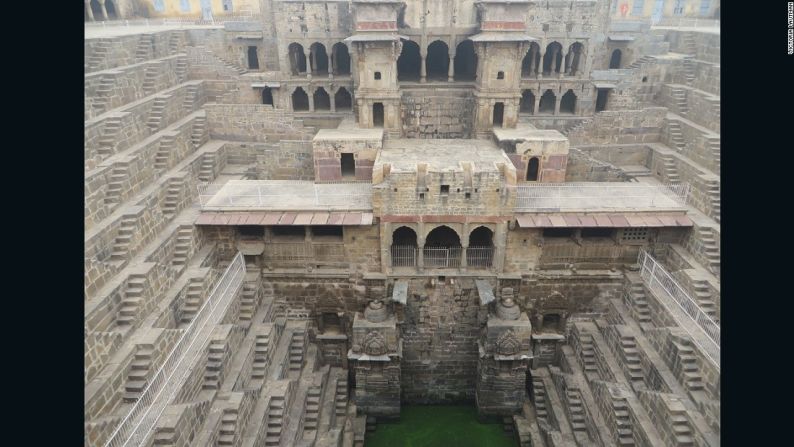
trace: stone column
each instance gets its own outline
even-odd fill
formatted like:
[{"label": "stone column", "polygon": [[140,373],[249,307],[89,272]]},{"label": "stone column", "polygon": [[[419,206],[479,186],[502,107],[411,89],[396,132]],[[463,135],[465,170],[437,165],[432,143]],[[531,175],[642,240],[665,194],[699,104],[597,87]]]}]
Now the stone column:
[{"label": "stone column", "polygon": [[328,75],[329,79],[333,79],[332,58],[330,54],[326,52],[328,61],[327,60],[328,71]]},{"label": "stone column", "polygon": [[108,20],[108,16],[105,4],[105,0],[99,0],[100,6],[101,6],[102,16],[103,20]]},{"label": "stone column", "polygon": [[539,107],[541,95],[541,92],[536,92],[534,100],[534,106],[533,113],[531,114],[538,115],[539,113]]},{"label": "stone column", "polygon": [[315,111],[315,107],[314,103],[313,92],[307,92],[308,101],[309,105],[309,111],[311,111],[311,112]]},{"label": "stone column", "polygon": [[538,78],[541,79],[543,78],[543,74],[545,57],[546,53],[542,50],[540,53],[539,67],[538,65],[537,70]]},{"label": "stone column", "polygon": [[329,92],[330,106],[330,110],[331,112],[335,112],[336,111],[335,102],[335,91],[331,91],[333,92]]},{"label": "stone column", "polygon": [[555,102],[554,115],[559,115],[561,99],[562,95],[559,94],[555,96]]},{"label": "stone column", "polygon": [[461,250],[461,257],[460,268],[462,272],[466,271],[468,266],[467,259],[467,251],[469,244],[469,236],[470,234],[468,222],[464,222],[462,231],[463,233],[461,240],[462,249]]},{"label": "stone column", "polygon": [[420,52],[421,59],[420,74],[420,83],[425,83],[426,81],[426,55],[422,55]]},{"label": "stone column", "polygon": [[95,20],[92,9],[90,4],[90,0],[84,0],[86,9],[88,14],[89,20],[93,22]]},{"label": "stone column", "polygon": [[564,70],[565,61],[563,56],[562,55],[561,50],[555,50],[553,60],[555,66],[556,66],[557,58],[558,54],[560,57],[560,61],[559,68],[557,72],[557,77],[562,77]]},{"label": "stone column", "polygon": [[311,53],[307,50],[304,50],[304,54],[306,62],[307,67],[306,65],[307,78],[310,79],[312,78],[312,76]]},{"label": "stone column", "polygon": [[392,227],[390,222],[383,222],[381,232],[382,230],[384,237],[382,238],[383,242],[381,247],[382,257],[381,261],[384,268],[384,273],[391,273],[392,267],[391,247],[393,244],[393,234]]},{"label": "stone column", "polygon": [[507,224],[502,222],[503,223],[497,223],[495,232],[494,233],[494,254],[492,262],[492,269],[497,272],[502,272],[503,268],[504,268],[505,252],[507,233]]},{"label": "stone column", "polygon": [[448,78],[448,82],[453,82],[454,80],[454,66],[455,54],[451,54],[449,57]]},{"label": "stone column", "polygon": [[529,59],[528,74],[531,78],[532,72],[535,61],[535,48],[531,47],[529,51]]},{"label": "stone column", "polygon": [[417,250],[418,248],[417,265],[419,271],[423,271],[424,267],[424,260],[423,251],[425,242],[424,229],[424,225],[421,221],[418,226],[417,237]]}]

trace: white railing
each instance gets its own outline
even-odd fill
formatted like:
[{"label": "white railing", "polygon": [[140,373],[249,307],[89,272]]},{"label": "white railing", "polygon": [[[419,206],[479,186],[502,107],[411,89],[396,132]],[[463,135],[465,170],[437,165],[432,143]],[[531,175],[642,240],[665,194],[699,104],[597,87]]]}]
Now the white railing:
[{"label": "white railing", "polygon": [[685,206],[689,188],[689,184],[675,185],[650,185],[638,183],[606,182],[597,183],[571,183],[519,185],[516,189],[516,211],[542,210],[547,211],[553,211],[578,209],[606,209],[627,210],[639,208],[660,208],[664,209],[677,208]]},{"label": "white railing", "polygon": [[488,268],[492,266],[493,261],[494,247],[490,246],[469,246],[466,251],[467,266],[473,268]]},{"label": "white railing", "polygon": [[264,255],[265,260],[294,261],[304,261],[308,260],[327,261],[340,261],[345,259],[344,244],[340,243],[288,242],[280,242],[266,244]]},{"label": "white railing", "polygon": [[416,264],[416,255],[417,247],[409,245],[391,245],[391,255],[392,267],[414,267]]},{"label": "white railing", "polygon": [[461,247],[424,247],[423,251],[424,255],[424,267],[431,268],[456,268],[460,266],[461,260]]},{"label": "white railing", "polygon": [[[640,267],[640,275],[648,289],[677,320],[677,316],[682,314],[675,309],[680,309],[690,321],[679,321],[680,326],[687,331],[693,340],[716,366],[719,370],[720,362],[720,326],[709,316],[701,308],[657,261],[649,254],[645,250],[641,250],[638,259],[638,263]],[[699,328],[700,332],[694,332],[690,330],[692,323]]]},{"label": "white railing", "polygon": [[139,398],[110,437],[105,447],[142,446],[153,430],[157,421],[165,408],[184,383],[194,366],[205,352],[210,333],[207,329],[220,322],[233,299],[242,287],[245,274],[245,265],[243,255],[238,252],[213,289],[206,300],[174,346],[163,364],[153,376]]},{"label": "white railing", "polygon": [[270,181],[266,182],[250,181],[231,181],[223,185],[199,185],[199,199],[202,209],[210,208],[214,209],[265,206],[276,204],[283,204],[283,209],[292,209],[299,204],[303,206],[345,206],[353,204],[367,205],[371,203],[372,195],[372,183],[360,182],[342,182],[331,184],[308,183],[301,181]]}]

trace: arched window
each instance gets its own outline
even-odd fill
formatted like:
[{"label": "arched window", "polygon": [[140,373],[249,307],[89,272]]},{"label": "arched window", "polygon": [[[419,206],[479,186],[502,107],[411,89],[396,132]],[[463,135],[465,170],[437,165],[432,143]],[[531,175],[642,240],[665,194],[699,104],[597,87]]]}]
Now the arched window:
[{"label": "arched window", "polygon": [[519,111],[520,113],[524,113],[533,114],[534,112],[535,96],[531,90],[522,90],[522,96],[520,100]]},{"label": "arched window", "polygon": [[610,60],[609,67],[611,69],[618,69],[620,68],[622,53],[620,49],[615,49],[612,53]]},{"label": "arched window", "polygon": [[427,235],[423,254],[426,267],[435,268],[450,268],[459,266],[461,258],[461,245],[459,235],[448,226],[443,225],[435,228]]},{"label": "arched window", "polygon": [[329,95],[323,87],[318,87],[315,91],[313,95],[314,106],[315,110],[330,110],[330,99]]},{"label": "arched window", "polygon": [[582,55],[584,47],[581,43],[575,41],[569,48],[568,53],[566,57],[566,68],[565,72],[572,76],[576,75],[579,70]]},{"label": "arched window", "polygon": [[504,107],[504,102],[495,102],[493,109],[493,123],[492,121],[494,127],[503,127]]},{"label": "arched window", "polygon": [[113,20],[117,19],[117,14],[114,3],[112,0],[106,0],[105,2],[105,6],[109,20]]},{"label": "arched window", "polygon": [[247,52],[248,68],[258,70],[259,68],[258,58],[257,51],[257,46],[248,46]]},{"label": "arched window", "polygon": [[553,114],[555,109],[556,96],[552,90],[548,89],[543,94],[540,100],[538,109],[538,113],[546,113]]},{"label": "arched window", "polygon": [[262,91],[262,104],[269,105],[274,105],[272,93],[272,91],[270,87],[265,87]]},{"label": "arched window", "polygon": [[539,173],[539,159],[536,157],[531,157],[528,162],[526,174],[526,181],[537,181]]},{"label": "arched window", "polygon": [[418,81],[420,78],[420,74],[421,60],[420,49],[417,43],[409,40],[402,40],[403,45],[401,53],[397,61],[398,81]]},{"label": "arched window", "polygon": [[332,65],[334,75],[350,75],[350,57],[348,49],[344,43],[338,42],[332,46]]},{"label": "arched window", "polygon": [[288,52],[290,64],[292,75],[298,75],[306,72],[306,59],[303,47],[297,43],[291,43],[288,48]]},{"label": "arched window", "polygon": [[295,91],[292,94],[292,99],[293,111],[309,111],[309,106],[308,96],[302,87],[297,87]]},{"label": "arched window", "polygon": [[91,0],[90,3],[90,7],[95,21],[96,20],[103,20],[103,14],[101,6],[98,0]]},{"label": "arched window", "polygon": [[416,260],[417,240],[417,236],[414,230],[408,227],[403,226],[398,228],[393,232],[391,249],[392,263],[392,267],[410,267],[415,266]]},{"label": "arched window", "polygon": [[522,69],[521,73],[522,77],[528,77],[537,75],[540,58],[540,46],[535,42],[531,42],[529,50],[522,60]]},{"label": "arched window", "polygon": [[456,50],[456,54],[454,64],[454,79],[457,81],[471,81],[476,78],[477,62],[477,58],[472,40],[466,39],[457,45]]},{"label": "arched window", "polygon": [[344,111],[352,109],[352,98],[348,90],[344,87],[340,87],[336,92],[334,96],[335,100],[335,107],[337,111]]},{"label": "arched window", "polygon": [[483,268],[492,266],[494,248],[493,243],[493,232],[487,227],[481,226],[474,229],[469,236],[469,245],[467,249],[467,265],[472,268],[483,267]]},{"label": "arched window", "polygon": [[373,104],[373,126],[381,128],[384,126],[384,108],[383,103],[378,102]]},{"label": "arched window", "polygon": [[311,70],[313,75],[328,75],[328,56],[324,45],[315,41],[310,47],[310,61]]},{"label": "arched window", "polygon": [[562,49],[562,45],[558,42],[552,42],[547,46],[543,61],[543,75],[560,72],[563,58]]},{"label": "arched window", "polygon": [[446,80],[448,75],[449,63],[449,52],[447,44],[442,41],[438,40],[433,42],[428,46],[426,62],[427,79],[442,80]]},{"label": "arched window", "polygon": [[573,90],[570,89],[562,96],[560,104],[560,113],[564,113],[575,114],[576,96],[573,91]]}]

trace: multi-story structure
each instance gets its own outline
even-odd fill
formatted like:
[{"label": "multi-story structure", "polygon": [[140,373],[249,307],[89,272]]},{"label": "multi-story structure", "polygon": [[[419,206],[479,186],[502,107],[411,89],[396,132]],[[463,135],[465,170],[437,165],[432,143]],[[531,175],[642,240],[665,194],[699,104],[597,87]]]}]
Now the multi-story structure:
[{"label": "multi-story structure", "polygon": [[129,437],[146,445],[361,445],[371,421],[399,417],[401,404],[472,403],[482,415],[506,417],[522,445],[717,445],[719,441],[719,33],[613,22],[609,1],[455,0],[446,2],[377,0],[327,1],[268,0],[258,4],[259,19],[212,26],[148,26],[139,32],[86,38],[86,312],[86,443],[119,445]]}]

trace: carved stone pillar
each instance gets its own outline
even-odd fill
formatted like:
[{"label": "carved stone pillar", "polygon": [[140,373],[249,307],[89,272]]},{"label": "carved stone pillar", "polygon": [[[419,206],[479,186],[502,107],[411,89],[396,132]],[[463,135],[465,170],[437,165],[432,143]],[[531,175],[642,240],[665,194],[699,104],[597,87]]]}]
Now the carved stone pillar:
[{"label": "carved stone pillar", "polygon": [[420,83],[425,83],[426,81],[426,55],[421,55],[420,77]]},{"label": "carved stone pillar", "polygon": [[108,20],[108,15],[105,4],[105,0],[98,0],[100,4],[101,7],[102,17],[103,20]]},{"label": "carved stone pillar", "polygon": [[90,4],[90,0],[84,0],[86,9],[88,15],[89,21],[95,21],[95,20],[92,9]]},{"label": "carved stone pillar", "polygon": [[449,57],[448,78],[448,82],[453,82],[454,80],[454,66],[455,54],[451,54]]}]

